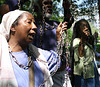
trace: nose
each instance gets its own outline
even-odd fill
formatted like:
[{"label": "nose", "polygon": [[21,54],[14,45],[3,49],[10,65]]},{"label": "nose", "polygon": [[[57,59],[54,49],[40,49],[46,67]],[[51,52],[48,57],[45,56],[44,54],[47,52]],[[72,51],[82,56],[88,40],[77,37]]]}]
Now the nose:
[{"label": "nose", "polygon": [[88,29],[87,25],[86,27],[85,25],[84,27]]},{"label": "nose", "polygon": [[32,33],[36,33],[36,29],[37,29],[36,25],[33,23],[32,22],[32,27],[30,31]]},{"label": "nose", "polygon": [[32,25],[32,29],[37,29],[37,27],[33,22]]}]

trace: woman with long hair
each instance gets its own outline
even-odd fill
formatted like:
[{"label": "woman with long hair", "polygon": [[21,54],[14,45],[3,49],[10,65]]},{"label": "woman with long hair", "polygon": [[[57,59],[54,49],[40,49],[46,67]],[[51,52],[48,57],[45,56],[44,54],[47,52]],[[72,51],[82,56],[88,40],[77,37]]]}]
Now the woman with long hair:
[{"label": "woman with long hair", "polygon": [[83,19],[80,20],[76,22],[74,27],[73,29],[73,33],[71,43],[71,51],[70,49],[71,56],[71,60],[72,74],[71,79],[73,87],[98,87],[98,84],[100,84],[95,81],[99,80],[96,78],[98,78],[96,73],[97,71],[97,66],[95,60],[94,44],[94,40],[92,34],[90,26],[87,20]]}]

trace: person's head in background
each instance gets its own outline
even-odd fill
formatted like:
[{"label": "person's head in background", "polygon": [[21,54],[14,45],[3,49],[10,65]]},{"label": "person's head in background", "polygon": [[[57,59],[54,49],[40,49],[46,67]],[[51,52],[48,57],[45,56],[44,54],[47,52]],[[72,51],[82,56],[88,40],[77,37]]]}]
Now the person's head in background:
[{"label": "person's head in background", "polygon": [[94,47],[92,34],[90,25],[88,21],[84,19],[80,19],[82,20],[77,21],[74,26],[73,29],[72,41],[76,38],[78,38],[83,39],[89,43]]},{"label": "person's head in background", "polygon": [[[52,2],[53,4],[52,0],[33,0],[32,4],[33,2],[34,4],[34,9],[37,14],[39,18],[42,18],[43,14],[46,18],[51,18],[52,16]],[[20,5],[18,1],[19,0],[8,0],[8,1],[1,5],[0,8],[0,15],[2,15],[2,16],[6,13],[10,11],[12,11],[18,9],[19,9],[19,4],[20,6],[20,7],[28,0],[20,0]]]},{"label": "person's head in background", "polygon": [[53,8],[52,4],[53,4],[52,0],[33,0],[34,4],[34,9],[37,14],[39,18],[42,18],[43,15],[44,17],[49,19],[50,18],[52,17]]},{"label": "person's head in background", "polygon": [[[7,0],[2,4],[0,6],[0,15],[2,16],[8,12],[11,11],[18,9],[20,8],[18,7],[22,8],[20,7],[28,0]],[[19,1],[20,1],[20,2],[19,3]]]}]

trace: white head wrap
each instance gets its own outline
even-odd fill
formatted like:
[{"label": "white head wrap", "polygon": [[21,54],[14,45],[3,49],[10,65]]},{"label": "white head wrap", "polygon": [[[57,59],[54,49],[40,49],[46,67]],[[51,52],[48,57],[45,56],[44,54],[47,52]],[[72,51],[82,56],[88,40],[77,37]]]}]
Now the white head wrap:
[{"label": "white head wrap", "polygon": [[11,11],[6,14],[3,16],[2,21],[0,25],[0,34],[2,34],[8,41],[10,30],[10,29],[13,23],[21,14],[25,12],[26,11],[16,10],[15,11]]},{"label": "white head wrap", "polygon": [[11,11],[4,15],[2,21],[0,25],[0,87],[7,87],[7,85],[10,87],[18,87],[17,82],[15,78],[15,77],[12,66],[9,54],[8,45],[7,41],[9,38],[10,29],[13,23],[21,14],[25,12],[26,11],[16,10],[15,11]]}]

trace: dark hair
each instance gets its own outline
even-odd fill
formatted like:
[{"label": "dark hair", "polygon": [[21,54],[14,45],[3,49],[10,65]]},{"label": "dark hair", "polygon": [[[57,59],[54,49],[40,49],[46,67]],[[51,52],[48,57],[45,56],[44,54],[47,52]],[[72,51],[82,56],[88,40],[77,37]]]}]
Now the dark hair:
[{"label": "dark hair", "polygon": [[[80,19],[82,20],[77,21],[74,26],[73,29],[73,33],[71,43],[71,47],[72,45],[72,43],[75,38],[81,38],[81,34],[80,31],[81,33],[80,29],[80,24],[81,26],[82,22],[86,22],[88,27],[89,33],[90,31],[90,36],[92,36],[91,28],[88,21],[84,19]],[[93,42],[95,41],[91,40],[90,39],[90,38],[86,41],[93,46],[94,48],[94,46]],[[92,37],[91,38],[92,40]]]},{"label": "dark hair", "polygon": [[74,73],[73,75],[74,69],[74,54],[73,41],[75,38],[81,38],[81,33],[80,35],[81,30],[80,32],[80,26],[82,22],[86,22],[90,33],[90,36],[92,37],[88,38],[87,42],[92,45],[93,49],[94,47],[94,38],[93,40],[91,29],[89,24],[87,20],[83,19],[82,19],[78,21],[77,21],[74,26],[73,29],[73,33],[71,41],[70,52],[71,66],[71,81],[72,87],[73,87],[74,83]]}]

